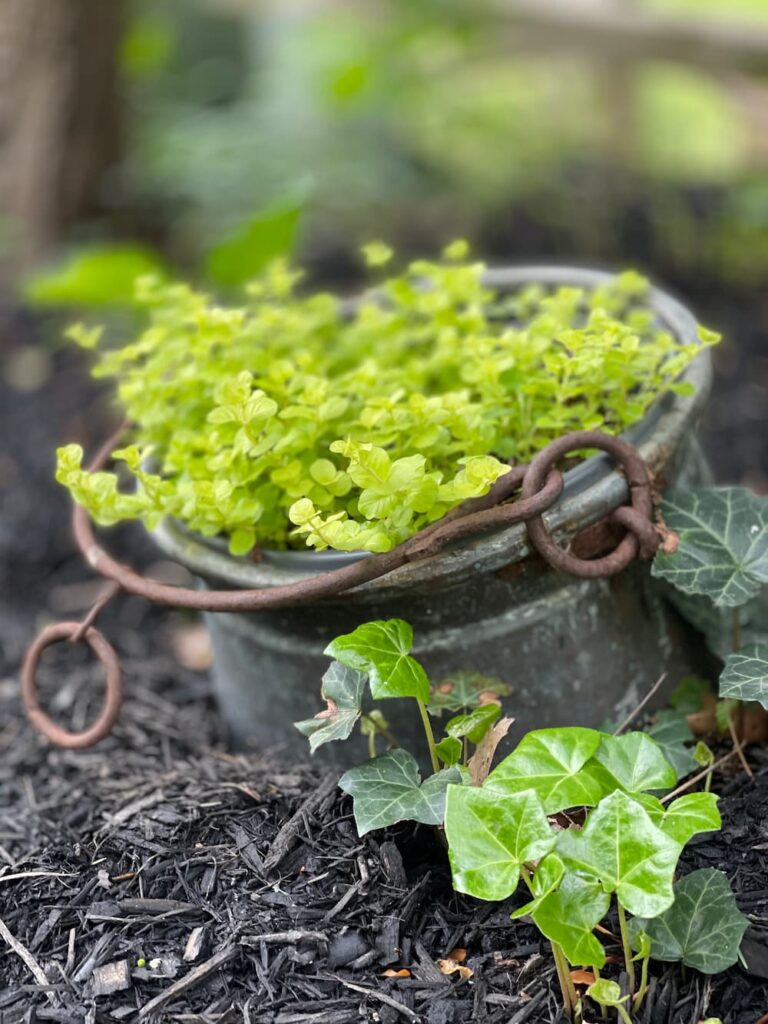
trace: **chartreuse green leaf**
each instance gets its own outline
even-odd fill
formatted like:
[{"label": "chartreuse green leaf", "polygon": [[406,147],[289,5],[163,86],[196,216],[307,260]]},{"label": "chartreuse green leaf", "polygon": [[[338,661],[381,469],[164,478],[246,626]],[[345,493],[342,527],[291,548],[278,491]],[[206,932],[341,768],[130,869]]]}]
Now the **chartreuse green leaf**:
[{"label": "chartreuse green leaf", "polygon": [[536,793],[531,790],[510,795],[503,799],[485,789],[452,785],[448,789],[445,822],[454,889],[487,900],[503,900],[516,890],[522,865],[542,858],[554,847],[555,837]]},{"label": "chartreuse green leaf", "polygon": [[616,791],[603,799],[591,813],[582,831],[576,832],[570,829],[559,834],[557,840],[557,851],[566,866],[600,882],[606,892],[615,892],[622,905],[633,915],[657,916],[672,903],[672,878],[681,850],[680,845],[654,824],[643,805],[627,793]]},{"label": "chartreuse green leaf", "polygon": [[566,870],[563,863],[556,853],[551,852],[539,862],[531,879],[531,884],[533,899],[511,913],[511,917],[515,919],[532,914],[546,897],[559,885]]},{"label": "chartreuse green leaf", "polygon": [[750,645],[728,656],[719,680],[719,692],[721,697],[749,701],[757,701],[768,709],[768,642]]},{"label": "chartreuse green leaf", "polygon": [[496,678],[486,676],[478,672],[462,671],[454,674],[435,685],[432,689],[429,705],[429,712],[439,717],[443,710],[455,712],[474,709],[493,697],[510,695],[511,689],[509,685]]},{"label": "chartreuse green leaf", "polygon": [[709,868],[695,871],[682,878],[674,885],[674,903],[659,916],[649,920],[635,918],[630,923],[630,932],[634,935],[639,928],[645,931],[651,939],[651,954],[654,959],[669,962],[681,962],[706,974],[720,973],[736,963],[741,941],[748,925],[747,919],[739,911],[726,876],[719,870]]},{"label": "chartreuse green leaf", "polygon": [[608,911],[610,896],[597,884],[570,873],[564,876],[560,888],[546,895],[531,912],[531,917],[541,932],[551,941],[559,945],[570,963],[598,967],[604,966],[606,957],[602,946],[593,933],[595,927]]},{"label": "chartreuse green leaf", "polygon": [[666,806],[649,794],[639,794],[635,797],[642,805],[655,825],[682,847],[695,835],[699,833],[718,830],[721,826],[721,818],[717,807],[719,796],[708,791],[683,795]]},{"label": "chartreuse green leaf", "polygon": [[351,633],[336,638],[325,648],[325,653],[348,667],[368,674],[372,696],[376,699],[403,697],[414,697],[426,703],[429,698],[429,682],[423,667],[409,655],[413,645],[413,632],[411,626],[403,620],[374,621],[361,625]]},{"label": "chartreuse green leaf", "polygon": [[685,593],[705,595],[719,607],[738,607],[756,595],[763,584],[768,583],[768,501],[743,487],[692,489],[677,488],[665,493],[662,510],[667,525],[680,535],[680,543],[674,554],[657,554],[653,567],[654,575],[664,578]]},{"label": "chartreuse green leaf", "polygon": [[630,793],[634,793],[657,789],[663,789],[673,786],[677,780],[677,775],[674,769],[665,758],[658,744],[643,732],[633,732],[618,736],[603,734],[594,758],[615,779],[618,786]]},{"label": "chartreuse green leaf", "polygon": [[167,267],[159,254],[144,246],[122,243],[111,243],[79,249],[71,254],[57,267],[39,272],[24,283],[24,296],[30,304],[43,307],[129,307],[135,304],[135,283],[138,278],[149,274],[166,277]]},{"label": "chartreuse green leaf", "polygon": [[313,754],[319,747],[328,742],[347,739],[351,734],[360,716],[363,696],[367,679],[366,675],[337,662],[333,662],[322,678],[321,695],[327,704],[327,708],[311,719],[294,723],[298,731],[309,738],[310,750]]},{"label": "chartreuse green leaf", "polygon": [[605,792],[600,766],[589,766],[588,762],[597,751],[601,741],[600,732],[576,726],[532,731],[524,736],[513,753],[503,760],[489,776],[484,787],[502,798],[526,790],[535,790],[547,814],[570,807],[596,805]]},{"label": "chartreuse green leaf", "polygon": [[678,780],[691,773],[697,766],[694,754],[688,745],[695,739],[684,713],[678,710],[664,709],[656,713],[654,722],[647,730],[647,734],[658,744],[664,757],[673,766]]},{"label": "chartreuse green leaf", "polygon": [[590,998],[605,1006],[620,1008],[629,999],[629,995],[622,996],[620,987],[616,982],[602,978],[597,980],[587,988],[587,994]]},{"label": "chartreuse green leaf", "polygon": [[457,767],[448,768],[429,777],[422,783],[417,762],[410,752],[397,748],[346,772],[339,781],[340,788],[353,797],[353,811],[359,835],[363,836],[371,830],[382,828],[402,820],[411,820],[432,825],[442,824],[444,818],[446,790],[450,783],[461,784],[461,773]]}]

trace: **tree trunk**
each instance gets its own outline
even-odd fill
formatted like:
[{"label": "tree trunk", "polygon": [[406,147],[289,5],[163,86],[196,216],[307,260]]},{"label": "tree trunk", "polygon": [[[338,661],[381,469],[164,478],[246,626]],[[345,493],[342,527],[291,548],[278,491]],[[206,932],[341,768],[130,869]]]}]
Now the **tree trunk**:
[{"label": "tree trunk", "polygon": [[51,251],[69,225],[79,218],[99,212],[106,204],[106,174],[119,160],[121,135],[120,100],[116,54],[122,26],[122,0],[0,0],[0,235],[0,272],[7,282]]}]

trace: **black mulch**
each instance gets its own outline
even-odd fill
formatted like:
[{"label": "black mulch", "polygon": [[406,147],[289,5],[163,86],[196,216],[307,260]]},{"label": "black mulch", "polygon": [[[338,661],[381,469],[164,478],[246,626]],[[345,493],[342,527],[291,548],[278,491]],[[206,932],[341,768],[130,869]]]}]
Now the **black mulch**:
[{"label": "black mulch", "polygon": [[[18,949],[0,941],[0,1024],[33,1021],[241,1021],[268,1024],[342,1024],[352,1021],[515,1024],[558,1021],[558,1004],[551,960],[532,926],[510,922],[508,908],[453,895],[443,853],[430,829],[404,826],[359,840],[351,820],[349,803],[322,768],[301,765],[276,768],[272,759],[230,755],[219,745],[212,707],[200,676],[177,666],[149,635],[127,662],[134,685],[118,734],[95,751],[76,753],[53,751],[31,733],[19,714],[14,682],[7,679],[0,690],[0,919]],[[736,776],[723,801],[726,832],[695,844],[685,867],[717,865],[726,869],[753,924],[749,939],[763,948],[768,939],[768,755],[758,753],[756,783]],[[736,967],[714,980],[669,968],[658,973],[642,1022],[692,1024],[718,1014],[726,1024],[755,1024],[768,1007],[768,984]],[[93,674],[88,666],[70,667],[61,701],[77,713]],[[442,975],[435,962],[463,946],[472,978]],[[386,970],[410,972],[407,977],[385,978]]]}]

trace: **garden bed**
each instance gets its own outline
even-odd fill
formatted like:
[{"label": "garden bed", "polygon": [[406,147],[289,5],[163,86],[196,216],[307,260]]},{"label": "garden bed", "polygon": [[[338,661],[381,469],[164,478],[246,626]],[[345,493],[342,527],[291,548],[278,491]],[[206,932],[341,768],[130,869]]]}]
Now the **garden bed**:
[{"label": "garden bed", "polygon": [[[404,826],[358,839],[347,799],[320,766],[277,765],[274,758],[232,756],[221,747],[206,686],[199,674],[178,667],[149,628],[138,641],[130,623],[124,623],[121,639],[133,646],[126,668],[135,684],[117,734],[93,751],[77,754],[47,749],[20,717],[14,684],[5,682],[0,691],[0,916],[18,948],[0,953],[0,1022],[53,1021],[249,1021],[261,1024],[342,1024],[355,1021],[419,1021],[427,1024],[555,1022],[558,1018],[559,994],[547,946],[532,926],[509,920],[510,905],[484,903],[453,893],[443,851],[429,828]],[[685,855],[686,867],[724,868],[752,925],[748,937],[751,974],[738,967],[712,979],[674,967],[657,973],[641,1021],[688,1024],[719,1015],[725,1024],[756,1024],[768,1007],[768,754],[754,750],[755,783],[736,773],[715,782],[722,794],[723,832],[691,843]],[[93,674],[84,666],[67,674],[67,691],[73,704]],[[446,976],[437,963],[454,955],[460,969]],[[44,989],[34,977],[44,970],[52,987]]]}]

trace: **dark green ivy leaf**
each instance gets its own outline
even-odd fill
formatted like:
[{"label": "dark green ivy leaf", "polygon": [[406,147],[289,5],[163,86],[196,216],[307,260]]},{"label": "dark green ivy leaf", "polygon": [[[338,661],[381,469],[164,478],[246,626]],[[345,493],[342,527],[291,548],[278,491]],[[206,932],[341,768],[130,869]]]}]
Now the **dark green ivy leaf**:
[{"label": "dark green ivy leaf", "polygon": [[768,583],[768,501],[743,487],[692,489],[677,488],[667,492],[661,505],[666,524],[680,536],[680,544],[673,554],[657,554],[653,567],[653,574],[667,580],[684,593],[705,595],[719,607],[735,607],[743,605],[757,594],[763,584]]},{"label": "dark green ivy leaf", "polygon": [[311,753],[327,742],[348,739],[361,715],[361,705],[366,682],[366,675],[337,662],[333,662],[322,678],[321,695],[326,700],[327,708],[311,719],[293,723],[298,730],[309,739]]},{"label": "dark green ivy leaf", "polygon": [[720,697],[737,699],[743,701],[758,701],[768,710],[768,643],[750,645],[727,657],[719,682]]},{"label": "dark green ivy leaf", "polygon": [[382,828],[402,820],[411,820],[432,825],[443,824],[446,788],[452,783],[460,784],[462,780],[461,771],[456,767],[448,768],[428,778],[422,783],[417,762],[411,754],[402,749],[395,749],[346,772],[339,781],[340,788],[353,797],[353,812],[360,837],[374,829]]},{"label": "dark green ivy leaf", "polygon": [[748,924],[747,919],[739,911],[726,876],[719,870],[709,868],[695,871],[679,880],[674,887],[674,903],[661,915],[649,920],[634,918],[630,925],[633,935],[641,928],[651,938],[651,956],[657,960],[683,963],[706,974],[720,973],[737,962],[740,943]]}]

